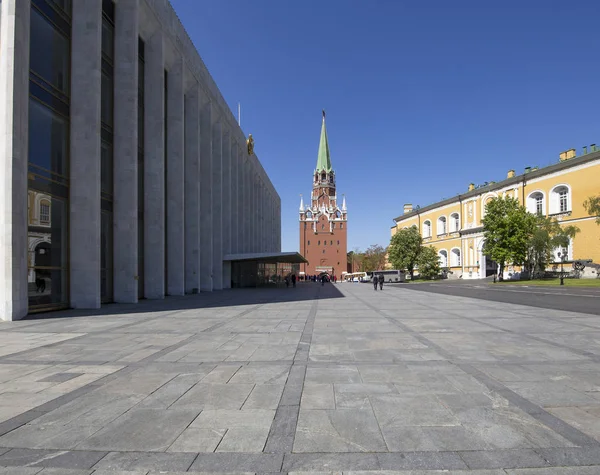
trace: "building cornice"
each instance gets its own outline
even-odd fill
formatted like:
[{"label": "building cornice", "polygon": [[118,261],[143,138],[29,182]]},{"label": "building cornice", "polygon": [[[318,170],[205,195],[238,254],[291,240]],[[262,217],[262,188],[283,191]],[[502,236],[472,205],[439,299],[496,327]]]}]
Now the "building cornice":
[{"label": "building cornice", "polygon": [[583,156],[572,158],[568,160],[533,171],[526,173],[464,193],[455,196],[412,211],[393,219],[397,223],[410,218],[415,217],[426,212],[464,200],[474,199],[483,194],[500,190],[532,181],[546,176],[552,174],[596,161],[600,161],[600,152],[593,152]]}]

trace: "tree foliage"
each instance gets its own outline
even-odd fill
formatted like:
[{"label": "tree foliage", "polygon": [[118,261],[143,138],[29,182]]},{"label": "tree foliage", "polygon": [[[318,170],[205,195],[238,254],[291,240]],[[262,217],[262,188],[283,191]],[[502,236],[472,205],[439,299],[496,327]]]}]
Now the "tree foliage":
[{"label": "tree foliage", "polygon": [[595,216],[596,218],[595,222],[600,226],[600,194],[594,196],[590,196],[583,204],[586,210],[590,216]]},{"label": "tree foliage", "polygon": [[528,212],[525,207],[521,205],[517,199],[510,197],[494,198],[485,205],[485,216],[482,220],[484,228],[485,252],[488,256],[499,264],[499,276],[502,277],[505,265],[510,263],[515,264],[523,264],[526,260],[528,253],[530,241],[536,228],[537,220],[536,216]]},{"label": "tree foliage", "polygon": [[572,225],[562,227],[555,218],[537,216],[537,224],[530,239],[525,266],[534,277],[536,273],[543,273],[549,263],[553,262],[553,253],[556,248],[564,248],[568,247],[570,241],[579,232],[579,228]]},{"label": "tree foliage", "polygon": [[440,259],[436,248],[432,246],[423,246],[420,251],[417,260],[419,275],[427,279],[431,279],[439,275],[441,270],[440,265]]},{"label": "tree foliage", "polygon": [[414,275],[414,271],[420,253],[422,249],[422,238],[416,226],[399,230],[392,236],[388,251],[388,258],[394,269],[405,270],[409,272],[412,280]]},{"label": "tree foliage", "polygon": [[382,246],[378,245],[370,245],[366,250],[363,255],[363,259],[365,271],[384,270],[387,249]]}]

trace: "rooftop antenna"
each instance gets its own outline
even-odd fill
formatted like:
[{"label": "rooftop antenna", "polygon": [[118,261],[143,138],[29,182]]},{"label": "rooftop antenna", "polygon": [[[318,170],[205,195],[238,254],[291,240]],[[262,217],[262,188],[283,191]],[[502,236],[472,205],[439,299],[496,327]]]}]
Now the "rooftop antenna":
[{"label": "rooftop antenna", "polygon": [[238,124],[241,128],[241,104],[242,103],[238,102]]}]

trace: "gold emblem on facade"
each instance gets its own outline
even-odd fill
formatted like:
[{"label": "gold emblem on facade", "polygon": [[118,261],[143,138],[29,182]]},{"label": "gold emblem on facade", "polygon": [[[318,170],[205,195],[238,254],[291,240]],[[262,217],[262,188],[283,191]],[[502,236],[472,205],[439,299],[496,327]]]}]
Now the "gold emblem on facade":
[{"label": "gold emblem on facade", "polygon": [[250,156],[254,154],[254,140],[252,136],[252,134],[249,134],[247,141],[247,151]]}]

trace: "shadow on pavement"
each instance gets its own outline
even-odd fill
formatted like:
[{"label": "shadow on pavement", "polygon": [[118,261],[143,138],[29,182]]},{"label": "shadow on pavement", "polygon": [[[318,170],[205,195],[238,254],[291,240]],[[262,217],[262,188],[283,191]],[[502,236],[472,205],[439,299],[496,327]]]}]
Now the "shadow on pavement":
[{"label": "shadow on pavement", "polygon": [[74,309],[31,314],[22,320],[35,320],[98,316],[110,316],[184,310],[191,310],[197,308],[214,308],[245,305],[255,305],[269,303],[279,303],[307,301],[317,299],[324,299],[343,298],[344,296],[337,288],[338,284],[327,283],[323,285],[312,282],[298,282],[296,288],[263,288],[231,289],[209,292],[203,292],[199,294],[173,297],[169,296],[162,300],[150,300],[142,299],[136,304],[105,304],[99,309]]}]

